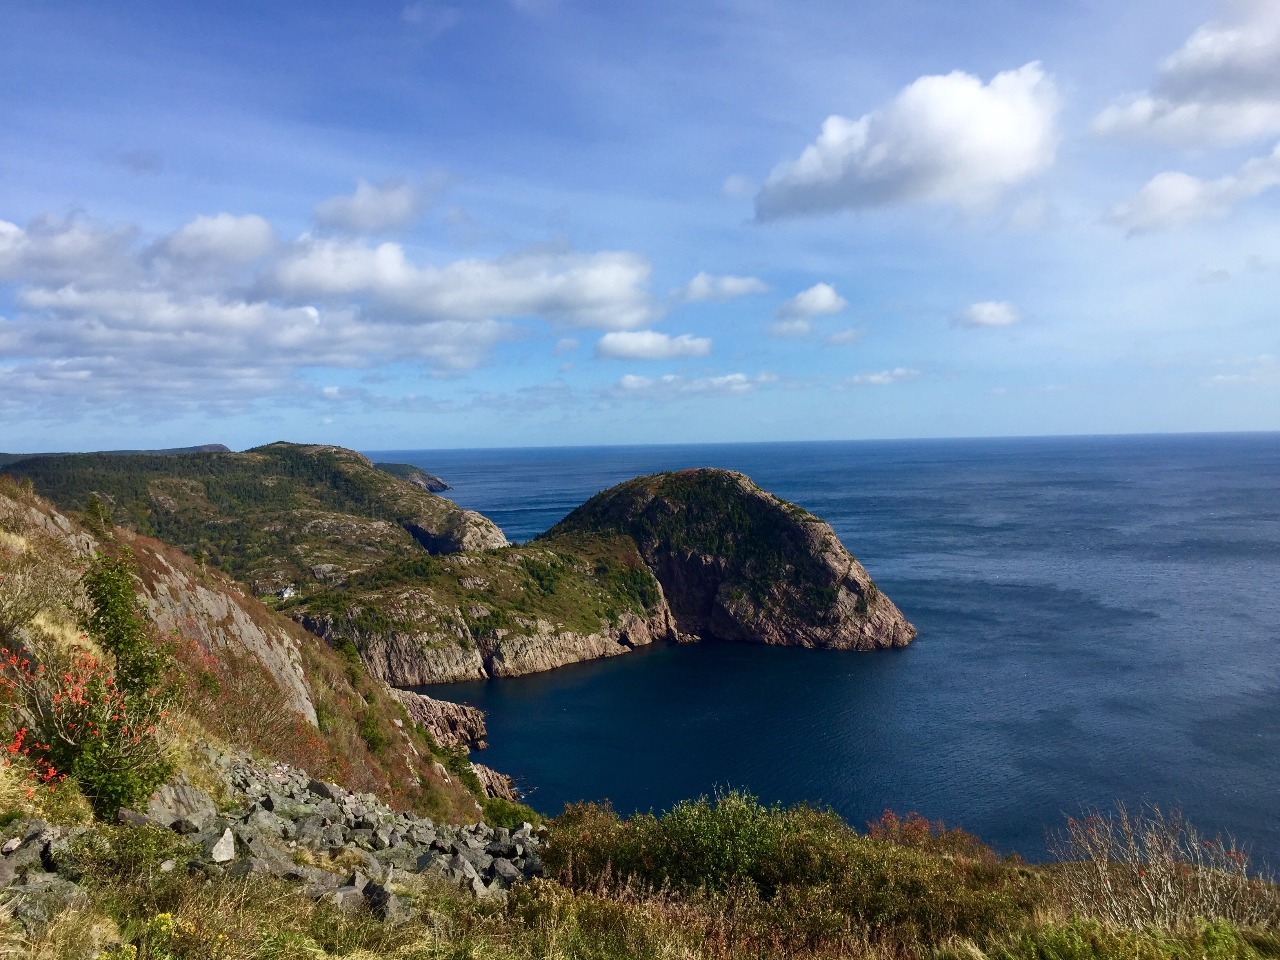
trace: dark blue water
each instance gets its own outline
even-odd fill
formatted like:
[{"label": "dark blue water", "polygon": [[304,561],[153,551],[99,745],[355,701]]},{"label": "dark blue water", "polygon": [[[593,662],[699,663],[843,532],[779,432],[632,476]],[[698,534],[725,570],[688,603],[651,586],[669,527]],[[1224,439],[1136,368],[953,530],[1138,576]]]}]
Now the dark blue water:
[{"label": "dark blue water", "polygon": [[921,632],[904,651],[864,654],[712,644],[657,649],[524,678],[435,688],[435,693],[487,710],[492,747],[479,759],[516,777],[536,808],[554,814],[567,800],[610,798],[621,811],[658,809],[722,786],[745,787],[768,801],[825,803],[860,825],[887,807],[943,819],[1035,860],[1044,855],[1046,832],[1083,806],[1147,800],[1178,805],[1200,826],[1228,831],[1280,866],[1280,434],[1202,436],[783,444],[379,453],[438,472],[453,484],[452,498],[497,520],[513,540],[533,537],[598,490],[637,474],[704,464],[744,470],[763,486],[825,518]]}]

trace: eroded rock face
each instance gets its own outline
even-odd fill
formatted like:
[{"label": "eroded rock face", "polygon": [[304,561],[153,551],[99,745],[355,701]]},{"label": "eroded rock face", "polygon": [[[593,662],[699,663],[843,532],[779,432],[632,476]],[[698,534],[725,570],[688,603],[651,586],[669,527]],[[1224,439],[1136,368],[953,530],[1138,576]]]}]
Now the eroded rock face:
[{"label": "eroded rock face", "polygon": [[542,620],[520,625],[519,629],[487,643],[485,662],[488,675],[494,677],[512,677],[551,669],[586,660],[620,655],[659,639],[673,638],[673,620],[665,604],[649,619],[627,613],[617,624],[604,626],[598,631],[587,633],[568,631]]},{"label": "eroded rock face", "polygon": [[365,632],[327,617],[306,617],[301,621],[308,630],[333,642],[340,637],[353,641],[371,675],[394,687],[413,687],[486,678],[521,676],[587,660],[620,655],[659,639],[675,639],[674,619],[664,601],[649,618],[627,613],[615,623],[602,623],[596,631],[575,631],[545,620],[517,618],[511,627],[491,634],[474,635],[457,611],[446,611],[434,621],[418,610],[415,630],[385,629]]},{"label": "eroded rock face", "polygon": [[438,743],[444,746],[468,748],[481,746],[485,741],[487,730],[483,711],[468,705],[438,700],[412,691],[389,688],[391,694],[406,710],[412,720],[426,728]]},{"label": "eroded rock face", "polygon": [[597,495],[548,532],[548,537],[580,532],[630,535],[662,586],[679,632],[770,644],[857,650],[905,646],[917,632],[891,601],[878,590],[865,570],[840,542],[828,524],[799,507],[766,493],[741,473],[706,468],[638,478]]},{"label": "eroded rock face", "polygon": [[254,617],[250,611],[251,600],[241,595],[235,585],[223,578],[201,573],[190,560],[173,552],[156,548],[140,538],[133,538],[133,544],[141,569],[140,581],[148,613],[162,634],[175,631],[190,640],[197,640],[206,649],[229,651],[252,656],[262,663],[279,687],[287,707],[302,716],[314,727],[317,723],[316,714],[302,664],[298,641],[283,626],[264,617]]}]

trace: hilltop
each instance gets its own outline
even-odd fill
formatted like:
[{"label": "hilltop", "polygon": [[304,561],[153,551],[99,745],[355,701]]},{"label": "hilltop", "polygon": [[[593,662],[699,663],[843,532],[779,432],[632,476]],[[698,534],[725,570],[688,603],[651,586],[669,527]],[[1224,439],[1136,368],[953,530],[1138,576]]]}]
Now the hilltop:
[{"label": "hilltop", "polygon": [[337,581],[407,553],[473,551],[505,546],[507,541],[495,523],[378,468],[363,455],[339,447],[275,443],[239,453],[223,452],[147,454],[71,454],[28,457],[5,465],[5,473],[31,480],[42,494],[65,510],[84,509],[93,496],[105,503],[112,521],[172,544],[216,566],[252,588],[257,595],[306,593],[320,584]]},{"label": "hilltop", "polygon": [[740,472],[703,468],[636,478],[596,495],[545,534],[549,543],[572,533],[629,537],[661,584],[681,633],[780,645],[860,650],[905,646],[917,632],[891,601],[880,592],[859,562],[846,550],[828,524],[799,507],[767,493]]}]

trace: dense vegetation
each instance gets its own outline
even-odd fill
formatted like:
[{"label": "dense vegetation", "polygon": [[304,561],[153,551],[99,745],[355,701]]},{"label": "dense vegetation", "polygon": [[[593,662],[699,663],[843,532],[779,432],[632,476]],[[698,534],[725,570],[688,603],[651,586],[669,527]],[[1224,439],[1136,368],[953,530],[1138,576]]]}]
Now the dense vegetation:
[{"label": "dense vegetation", "polygon": [[597,495],[571,513],[545,535],[550,538],[581,532],[632,537],[649,563],[693,553],[716,558],[722,568],[734,571],[734,588],[743,592],[755,606],[766,609],[786,595],[790,603],[799,595],[807,608],[819,615],[836,599],[830,573],[807,544],[800,542],[808,523],[821,523],[800,506],[765,495],[744,476],[727,471],[695,469],[636,478]]},{"label": "dense vegetation", "polygon": [[6,472],[32,481],[37,491],[64,510],[83,510],[95,496],[107,504],[111,521],[178,546],[265,593],[293,584],[305,588],[327,575],[339,576],[430,545],[427,528],[440,530],[458,522],[461,511],[453,504],[382,472],[351,451],[277,443],[242,453],[142,454],[80,454],[31,457],[6,465]]},{"label": "dense vegetation", "polygon": [[423,613],[406,601],[405,593],[424,592],[447,613],[430,625],[439,636],[479,639],[519,628],[521,622],[543,620],[561,629],[591,632],[617,622],[625,613],[650,614],[658,605],[662,592],[629,539],[617,537],[567,536],[522,547],[464,556],[407,555],[355,575],[340,586],[319,591],[283,606],[284,610],[303,609],[311,615],[337,617],[355,635],[394,630],[410,632],[423,630]]}]

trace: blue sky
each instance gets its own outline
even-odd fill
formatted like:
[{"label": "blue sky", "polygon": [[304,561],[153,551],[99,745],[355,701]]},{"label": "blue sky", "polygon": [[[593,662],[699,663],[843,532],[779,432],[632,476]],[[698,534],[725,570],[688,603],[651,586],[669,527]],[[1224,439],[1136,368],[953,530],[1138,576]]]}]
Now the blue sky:
[{"label": "blue sky", "polygon": [[83,449],[223,442],[236,448],[282,439],[382,448],[1280,429],[1280,0],[1119,2],[757,2],[590,4],[579,0],[403,3],[2,4],[0,26],[0,450]]}]

